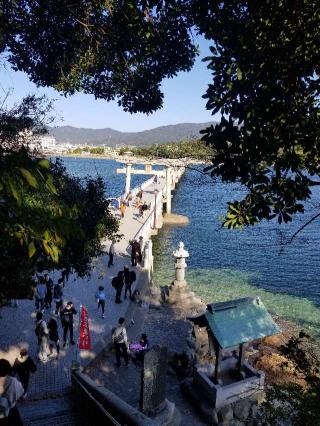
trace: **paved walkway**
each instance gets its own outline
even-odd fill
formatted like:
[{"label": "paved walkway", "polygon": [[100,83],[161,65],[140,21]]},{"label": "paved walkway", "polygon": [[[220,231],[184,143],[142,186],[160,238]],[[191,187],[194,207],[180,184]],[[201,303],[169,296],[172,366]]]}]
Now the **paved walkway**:
[{"label": "paved walkway", "polygon": [[[186,319],[186,312],[174,308],[170,306],[165,306],[158,309],[149,309],[145,317],[142,332],[146,332],[149,339],[150,345],[158,345],[166,346],[170,352],[182,352],[188,349],[186,338],[191,325]],[[123,365],[119,368],[114,368],[115,360],[115,355],[110,352],[104,356],[97,367],[89,374],[94,381],[99,384],[106,387],[122,399],[134,407],[139,408],[139,403],[141,379],[141,367],[130,360],[128,368]],[[179,410],[182,417],[181,424],[185,426],[201,426],[206,424],[198,416],[193,406],[189,404],[180,391],[180,385],[175,375],[167,374],[166,396],[170,401],[174,402]]]},{"label": "paved walkway", "polygon": [[[71,276],[64,290],[64,301],[72,300],[78,312],[80,304],[85,305],[89,312],[92,347],[116,324],[119,317],[124,316],[129,304],[128,300],[119,305],[114,303],[115,292],[111,285],[111,280],[124,265],[130,265],[130,258],[127,249],[130,241],[137,233],[149,215],[150,211],[145,212],[145,218],[139,218],[137,210],[134,206],[127,208],[125,218],[121,220],[120,233],[124,235],[123,239],[116,246],[115,265],[107,269],[108,255],[103,256],[95,261],[90,279],[81,279]],[[37,348],[35,332],[35,310],[34,301],[26,300],[20,300],[17,308],[9,307],[2,308],[0,312],[0,327],[1,331],[0,344],[0,358],[4,357],[13,362],[19,351],[19,347],[28,347],[30,355],[37,360]],[[44,399],[56,396],[68,391],[70,384],[70,369],[72,362],[77,356],[77,346],[71,346],[61,350],[61,356],[59,360],[53,358],[46,364],[38,363],[38,371],[32,376],[29,387],[28,400]],[[104,285],[107,296],[106,311],[104,320],[98,312],[94,295],[99,285]],[[144,190],[143,201],[154,203],[154,190],[162,187],[163,179],[160,184],[153,183]],[[75,340],[78,336],[78,315],[74,322]],[[45,313],[45,318],[49,319],[51,313],[49,309]],[[55,283],[57,279],[57,274],[51,274]],[[108,240],[105,244],[107,252],[109,245]],[[60,326],[60,337],[62,337],[62,330]],[[140,268],[136,267],[138,276]]]}]

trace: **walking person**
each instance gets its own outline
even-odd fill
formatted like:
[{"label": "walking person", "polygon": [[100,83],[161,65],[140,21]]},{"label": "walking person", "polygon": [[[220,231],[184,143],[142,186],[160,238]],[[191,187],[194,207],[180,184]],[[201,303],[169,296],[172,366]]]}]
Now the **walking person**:
[{"label": "walking person", "polygon": [[50,344],[49,342],[50,357],[53,353],[53,348],[55,344],[57,354],[56,358],[58,359],[59,358],[60,350],[60,343],[59,338],[58,327],[57,318],[53,313],[48,323],[49,337]]},{"label": "walking person", "polygon": [[37,371],[37,367],[32,359],[28,354],[28,349],[24,348],[19,351],[20,352],[19,356],[15,359],[13,367],[13,373],[17,375],[24,389],[24,399],[27,395],[27,391],[30,377],[30,373],[34,373]]},{"label": "walking person", "polygon": [[112,286],[115,288],[116,292],[115,303],[120,304],[118,303],[122,303],[121,297],[122,289],[124,284],[124,280],[123,271],[120,271],[117,276],[112,279]]},{"label": "walking person", "polygon": [[121,201],[120,210],[121,218],[124,218],[125,214],[126,208],[127,207],[124,201],[123,200]]},{"label": "walking person", "polygon": [[67,337],[68,330],[69,332],[71,345],[74,345],[75,343],[73,339],[73,316],[77,314],[77,312],[73,306],[73,302],[69,301],[64,309],[63,308],[60,314],[60,315],[62,323],[64,336],[64,342],[63,347],[67,346],[66,345]]},{"label": "walking person", "polygon": [[46,286],[45,305],[46,308],[48,309],[52,307],[53,289],[54,285],[52,280],[47,273],[44,276],[44,282]]},{"label": "walking person", "polygon": [[142,254],[144,245],[144,241],[143,236],[140,236],[139,239],[140,251],[140,255],[138,260],[140,264],[142,261]]},{"label": "walking person", "polygon": [[103,286],[99,286],[98,291],[96,294],[97,306],[98,312],[101,305],[102,313],[102,318],[104,318],[105,308],[106,295]]},{"label": "walking person", "polygon": [[108,268],[114,265],[115,246],[115,240],[113,239],[110,246],[109,251],[109,257]]},{"label": "walking person", "polygon": [[127,297],[127,292],[129,292],[129,296],[131,300],[132,298],[132,292],[131,288],[133,283],[136,279],[136,275],[135,271],[130,271],[128,266],[125,266],[124,269],[124,273],[123,271],[124,277],[125,288],[124,299],[128,298]]},{"label": "walking person", "polygon": [[35,304],[36,310],[44,311],[45,300],[47,289],[46,285],[43,281],[43,279],[42,277],[40,278],[35,290]]},{"label": "walking person", "polygon": [[56,304],[56,308],[55,311],[56,315],[60,315],[61,307],[62,309],[63,299],[63,278],[59,278],[58,281],[58,283],[54,285],[53,292],[53,298]]},{"label": "walking person", "polygon": [[128,207],[130,207],[132,205],[133,197],[131,191],[130,191],[127,196],[127,199],[126,197]]},{"label": "walking person", "polygon": [[38,312],[36,316],[36,322],[35,333],[38,339],[38,346],[39,350],[38,354],[38,358],[41,362],[46,363],[48,360],[48,337],[49,333],[46,321],[43,318],[43,314],[42,312]]},{"label": "walking person", "polygon": [[16,405],[17,401],[24,395],[24,389],[20,381],[12,376],[12,368],[8,360],[4,359],[0,359],[0,425],[7,426],[23,426],[23,423],[21,419],[20,414]]},{"label": "walking person", "polygon": [[137,266],[137,263],[139,259],[141,256],[141,248],[139,242],[136,240],[135,239],[132,243],[131,258],[132,266]]},{"label": "walking person", "polygon": [[128,354],[128,347],[127,334],[126,329],[124,325],[125,321],[125,318],[121,317],[120,317],[118,321],[118,326],[113,329],[112,334],[112,340],[115,348],[116,354],[116,366],[120,368],[121,362],[121,354],[123,355],[126,367],[127,366],[129,361]]}]

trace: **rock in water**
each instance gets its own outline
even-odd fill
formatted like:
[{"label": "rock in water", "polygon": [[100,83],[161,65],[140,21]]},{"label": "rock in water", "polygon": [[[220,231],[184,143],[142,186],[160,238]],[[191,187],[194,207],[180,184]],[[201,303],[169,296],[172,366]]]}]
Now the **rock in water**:
[{"label": "rock in water", "polygon": [[189,223],[189,221],[188,217],[182,215],[176,214],[169,214],[165,213],[163,216],[163,224],[166,225],[184,225]]}]

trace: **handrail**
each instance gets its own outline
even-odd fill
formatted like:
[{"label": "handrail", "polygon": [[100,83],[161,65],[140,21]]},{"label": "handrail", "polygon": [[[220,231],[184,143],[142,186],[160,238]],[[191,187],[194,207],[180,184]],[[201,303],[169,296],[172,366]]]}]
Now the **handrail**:
[{"label": "handrail", "polygon": [[107,412],[102,404],[94,398],[94,397],[85,387],[74,374],[73,377],[73,378],[81,388],[86,394],[106,417],[108,418],[108,420],[112,421],[114,426],[121,426],[121,424],[116,421],[111,415],[111,414]]},{"label": "handrail", "polygon": [[[122,399],[106,387],[97,385],[91,378],[77,369],[72,370],[72,384],[73,382],[75,393],[77,390],[77,386],[79,382],[88,392],[92,394],[92,398],[98,402],[110,412],[111,420],[116,417],[116,422],[118,422],[122,425],[126,424],[132,426],[156,426],[158,423]],[[118,426],[119,423],[114,424]]]}]

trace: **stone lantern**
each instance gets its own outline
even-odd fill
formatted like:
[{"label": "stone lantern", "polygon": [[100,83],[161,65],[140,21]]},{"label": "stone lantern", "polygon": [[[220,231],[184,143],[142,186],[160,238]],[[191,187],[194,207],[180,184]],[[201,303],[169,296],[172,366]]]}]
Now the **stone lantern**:
[{"label": "stone lantern", "polygon": [[187,266],[186,260],[189,256],[188,252],[184,247],[184,243],[180,242],[177,250],[172,253],[175,258],[175,279],[169,288],[169,297],[168,299],[169,303],[177,305],[181,308],[194,308],[203,306],[201,300],[195,296],[195,295],[189,288],[185,279],[185,270]]},{"label": "stone lantern", "polygon": [[187,267],[186,261],[185,259],[189,257],[189,255],[188,251],[184,249],[184,243],[180,241],[178,248],[178,249],[173,252],[173,256],[176,258],[175,263],[175,276],[174,285],[179,286],[184,286],[186,285],[185,276],[185,270]]}]

